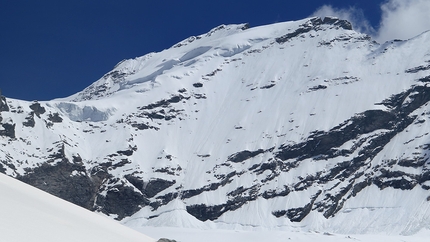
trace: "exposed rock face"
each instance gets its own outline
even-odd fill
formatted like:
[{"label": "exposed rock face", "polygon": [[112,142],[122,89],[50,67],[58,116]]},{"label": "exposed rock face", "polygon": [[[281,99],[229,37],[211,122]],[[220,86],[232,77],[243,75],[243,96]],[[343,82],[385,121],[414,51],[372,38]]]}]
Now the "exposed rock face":
[{"label": "exposed rock face", "polygon": [[99,195],[98,194],[96,206],[100,209],[96,209],[106,214],[113,214],[118,215],[116,219],[120,220],[127,216],[131,216],[138,211],[143,207],[149,204],[149,200],[143,195],[134,191],[134,187],[130,186],[118,185],[110,188],[107,192],[105,196]]},{"label": "exposed rock face", "polygon": [[[108,165],[104,165],[94,168],[89,174],[79,157],[74,157],[73,161],[69,161],[64,154],[64,145],[57,152],[50,155],[51,159],[44,163],[39,167],[32,169],[27,169],[26,175],[19,175],[17,178],[22,181],[61,198],[68,201],[93,211],[96,210],[108,214],[115,214],[119,220],[136,212],[141,208],[149,204],[146,193],[150,193],[154,189],[159,191],[163,190],[154,185],[148,191],[142,188],[142,193],[135,191],[135,187],[121,183],[116,183],[120,181],[107,172]],[[105,195],[101,195],[99,191],[105,191]],[[133,176],[128,176],[128,179],[132,180]]]},{"label": "exposed rock face", "polygon": [[56,123],[61,123],[63,119],[59,116],[59,113],[55,113],[53,114],[49,114],[49,116],[48,120],[53,122]]},{"label": "exposed rock face", "polygon": [[162,238],[157,241],[158,242],[176,242],[176,240],[173,240],[165,238]]},{"label": "exposed rock face", "polygon": [[6,102],[6,98],[2,96],[1,95],[1,90],[0,93],[0,123],[1,123],[3,119],[1,113],[3,111],[7,111],[9,110]]},{"label": "exposed rock face", "polygon": [[34,169],[26,175],[17,177],[20,180],[63,199],[88,209],[94,210],[94,205],[95,193],[98,188],[86,173],[85,168],[80,163],[71,163],[66,160],[62,160],[55,165],[51,165],[48,163],[43,164],[42,166]]},{"label": "exposed rock face", "polygon": [[5,97],[0,95],[0,112],[7,111],[5,112],[9,111],[9,108],[7,104],[6,99]]},{"label": "exposed rock face", "polygon": [[[315,131],[305,142],[292,145],[281,145],[275,155],[275,161],[270,163],[264,163],[259,166],[251,167],[251,171],[260,173],[269,170],[273,175],[268,179],[272,180],[293,168],[299,166],[300,162],[307,159],[322,160],[327,160],[345,156],[345,161],[337,165],[327,172],[319,172],[304,178],[291,188],[287,187],[285,191],[278,194],[265,192],[259,193],[260,187],[254,187],[245,189],[241,188],[227,203],[214,206],[208,206],[204,204],[188,206],[187,211],[200,220],[216,220],[225,212],[235,210],[247,201],[255,200],[260,196],[269,199],[279,196],[286,196],[295,191],[300,191],[311,188],[316,184],[325,184],[336,180],[349,181],[347,185],[336,194],[326,196],[322,201],[315,202],[322,192],[318,190],[304,207],[292,208],[288,210],[274,211],[273,215],[277,217],[286,216],[293,222],[299,222],[314,209],[323,213],[326,218],[333,216],[342,208],[343,204],[349,197],[354,196],[366,187],[373,184],[382,189],[389,187],[405,190],[411,190],[418,184],[424,189],[430,189],[425,183],[429,180],[430,169],[420,175],[414,175],[403,172],[391,172],[385,167],[376,166],[363,172],[363,168],[369,165],[368,161],[373,159],[397,134],[403,131],[416,120],[416,116],[408,116],[418,108],[430,101],[430,88],[426,86],[415,86],[410,89],[381,102],[388,107],[391,111],[369,110],[355,116],[327,132]],[[243,151],[230,156],[229,160],[233,162],[243,162],[265,152],[261,149],[254,151]],[[429,158],[420,157],[412,160],[406,160],[392,161],[392,165],[397,163],[399,166],[421,168],[426,164]],[[350,149],[338,149],[347,141],[359,139],[358,144],[368,143],[364,146],[354,146]],[[375,135],[359,140],[364,136],[378,130],[385,130],[379,135]],[[359,156],[348,159],[348,157],[359,149]],[[243,192],[250,189],[255,191],[244,196]],[[364,182],[356,183],[359,177],[364,177]],[[409,102],[405,104],[405,98],[411,98]]]},{"label": "exposed rock face", "polygon": [[334,28],[342,28],[346,30],[352,30],[352,26],[351,23],[345,20],[340,20],[336,18],[326,17],[324,19],[318,18],[313,18],[309,21],[302,25],[294,31],[278,38],[275,40],[279,43],[283,43],[288,41],[303,34],[308,33],[313,30],[317,31],[321,29],[321,25],[329,25],[333,27]]},{"label": "exposed rock face", "polygon": [[36,102],[34,103],[33,103],[29,106],[32,111],[33,109],[34,114],[38,117],[40,118],[40,115],[45,113],[46,111],[46,109],[39,104],[41,103]]},{"label": "exposed rock face", "polygon": [[24,122],[23,123],[24,126],[29,127],[34,127],[35,125],[34,114],[35,114],[34,112],[30,112],[28,116],[26,117]]},{"label": "exposed rock face", "polygon": [[13,123],[3,123],[2,125],[1,123],[2,129],[1,131],[0,129],[0,136],[8,137],[11,138],[15,138],[15,124]]}]

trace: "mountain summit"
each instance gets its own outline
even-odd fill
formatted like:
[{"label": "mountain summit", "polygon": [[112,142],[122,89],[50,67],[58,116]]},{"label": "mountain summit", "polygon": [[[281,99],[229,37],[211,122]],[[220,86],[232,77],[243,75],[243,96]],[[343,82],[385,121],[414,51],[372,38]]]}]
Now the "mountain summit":
[{"label": "mountain summit", "polygon": [[0,142],[0,171],[87,209],[104,213],[134,228],[145,225],[162,226],[233,228],[239,226],[320,230],[342,233],[376,233],[411,234],[430,226],[430,137],[429,133],[430,63],[429,32],[406,41],[375,42],[370,36],[354,31],[348,21],[328,17],[307,19],[252,28],[245,24],[219,26],[205,34],[188,38],[163,51],[120,62],[116,67],[86,89],[70,97],[43,102],[29,102],[2,97],[0,104],[1,117]]}]

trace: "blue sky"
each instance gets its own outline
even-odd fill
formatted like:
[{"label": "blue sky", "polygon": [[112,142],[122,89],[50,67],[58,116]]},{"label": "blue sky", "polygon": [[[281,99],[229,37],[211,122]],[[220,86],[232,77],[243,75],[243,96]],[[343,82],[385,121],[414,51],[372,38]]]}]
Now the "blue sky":
[{"label": "blue sky", "polygon": [[[4,96],[27,100],[47,100],[71,95],[83,89],[112,69],[121,60],[141,56],[149,52],[160,51],[190,36],[204,33],[221,24],[250,22],[251,27],[285,21],[302,19],[314,14],[325,14],[338,15],[348,18],[363,30],[371,32],[376,36],[380,32],[381,14],[388,18],[390,13],[396,12],[404,2],[421,2],[425,7],[429,6],[430,0],[390,0],[395,6],[388,6],[386,1],[372,0],[290,1],[282,0],[252,1],[237,1],[213,0],[199,1],[189,0],[175,1],[115,0],[95,1],[69,0],[59,1],[45,0],[39,1],[5,0],[0,3],[0,88]],[[428,11],[419,6],[420,11]]]}]

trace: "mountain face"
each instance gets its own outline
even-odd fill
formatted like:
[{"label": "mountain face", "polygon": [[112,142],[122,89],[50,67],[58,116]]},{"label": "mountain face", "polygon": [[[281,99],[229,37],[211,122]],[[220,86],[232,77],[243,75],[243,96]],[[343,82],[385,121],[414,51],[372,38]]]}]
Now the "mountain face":
[{"label": "mountain face", "polygon": [[205,34],[191,37],[163,51],[124,61],[83,91],[67,98],[40,102],[29,102],[0,97],[0,171],[82,207],[108,215],[131,227],[146,225],[196,227],[262,226],[272,228],[302,228],[344,233],[367,233],[378,232],[410,234],[430,226],[430,137],[429,132],[430,102],[430,32],[425,33],[406,41],[397,40],[379,44],[366,35],[353,30],[350,22],[329,17],[307,19],[252,28],[247,25],[222,25]]}]

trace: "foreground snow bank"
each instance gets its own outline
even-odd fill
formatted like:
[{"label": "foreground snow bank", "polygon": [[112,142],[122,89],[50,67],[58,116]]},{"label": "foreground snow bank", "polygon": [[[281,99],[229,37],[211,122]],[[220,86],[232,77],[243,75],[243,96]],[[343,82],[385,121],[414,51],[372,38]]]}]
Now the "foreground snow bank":
[{"label": "foreground snow bank", "polygon": [[1,217],[0,215],[1,241],[10,242],[18,242],[29,241],[36,242],[40,241],[47,242],[73,242],[78,241],[82,242],[91,241],[115,242],[119,241],[126,242],[151,242],[155,240],[106,218],[55,197],[46,193],[0,173],[0,190],[1,196],[0,203]]}]

